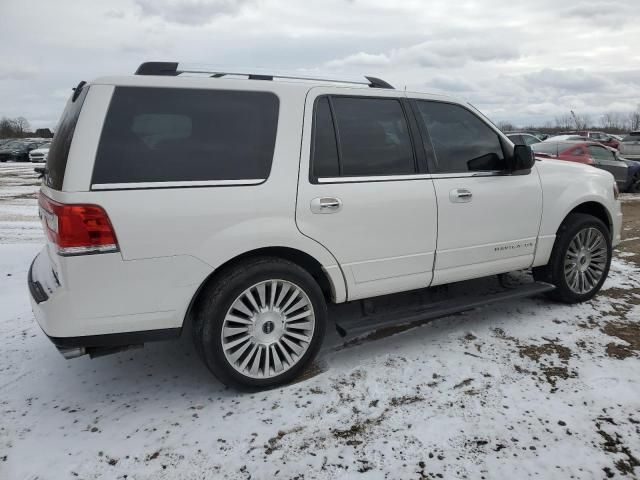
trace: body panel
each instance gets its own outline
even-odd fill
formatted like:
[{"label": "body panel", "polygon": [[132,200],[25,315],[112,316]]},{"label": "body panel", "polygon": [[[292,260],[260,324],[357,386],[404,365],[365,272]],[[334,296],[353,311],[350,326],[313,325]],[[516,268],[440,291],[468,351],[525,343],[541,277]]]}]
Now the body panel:
[{"label": "body panel", "polygon": [[[314,104],[317,97],[326,94],[341,95],[358,95],[364,93],[345,88],[330,88],[316,87],[309,92],[306,103],[299,175],[299,185],[296,212],[296,222],[301,232],[325,246],[334,255],[345,274],[349,300],[428,286],[431,281],[436,242],[437,208],[432,182],[429,176],[411,175],[392,176],[383,181],[376,181],[376,177],[357,179],[345,177],[326,183],[321,179],[315,184],[310,181],[310,159]],[[317,214],[312,211],[311,204],[315,198],[337,198],[343,203],[340,210],[330,214]],[[384,90],[369,90],[365,95],[392,98],[404,98],[403,92]]]}]

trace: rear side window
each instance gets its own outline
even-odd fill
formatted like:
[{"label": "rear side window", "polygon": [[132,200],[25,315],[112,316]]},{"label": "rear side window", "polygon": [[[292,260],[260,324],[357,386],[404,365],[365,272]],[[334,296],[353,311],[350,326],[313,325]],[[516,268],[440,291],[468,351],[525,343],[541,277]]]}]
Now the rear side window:
[{"label": "rear side window", "polygon": [[58,190],[62,189],[67,162],[71,144],[80,112],[88,91],[90,87],[84,86],[79,93],[74,92],[72,96],[68,101],[60,120],[55,130],[55,134],[49,150],[46,167],[45,184],[53,189]]},{"label": "rear side window", "polygon": [[102,132],[95,163],[92,185],[111,184],[234,180],[260,183],[269,176],[274,152],[278,118],[279,100],[273,93],[257,92],[134,87],[116,87]]},{"label": "rear side window", "polygon": [[424,101],[417,101],[419,113],[428,132],[436,155],[436,173],[454,173],[474,171],[486,171],[503,170],[506,166],[500,141],[497,133],[470,111],[458,105],[440,102]]},{"label": "rear side window", "polygon": [[339,163],[336,138],[328,97],[321,97],[316,104],[316,108],[314,124],[313,170],[313,174],[316,178],[327,177],[337,177],[340,175],[339,168]]},{"label": "rear side window", "polygon": [[614,158],[612,152],[603,147],[598,146],[594,145],[589,145],[588,150],[591,157],[598,160],[613,160]]},{"label": "rear side window", "polygon": [[316,104],[315,120],[314,124],[313,173],[314,177],[385,176],[412,174],[416,172],[415,160],[407,122],[400,101],[394,99],[363,97],[332,96],[320,98]]}]

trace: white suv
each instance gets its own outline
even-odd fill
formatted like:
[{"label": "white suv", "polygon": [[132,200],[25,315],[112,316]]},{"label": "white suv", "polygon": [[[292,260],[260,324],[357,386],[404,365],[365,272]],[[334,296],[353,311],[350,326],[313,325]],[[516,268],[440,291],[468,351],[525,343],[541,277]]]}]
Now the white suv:
[{"label": "white suv", "polygon": [[[262,389],[290,381],[314,358],[322,341],[328,317],[348,319],[340,326],[373,327],[382,321],[437,317],[494,300],[545,292],[563,302],[581,302],[596,294],[608,274],[612,245],[620,241],[621,211],[612,174],[576,163],[547,160],[536,162],[528,146],[515,145],[471,105],[447,97],[400,91],[375,78],[340,81],[223,71],[156,62],[143,64],[133,76],[101,78],[78,86],[66,106],[49,153],[38,204],[49,242],[33,262],[28,278],[33,307],[39,325],[65,356],[98,355],[155,340],[177,337],[188,322],[198,351],[211,371],[226,384]],[[513,289],[425,302],[431,287],[533,268],[533,279]]]}]

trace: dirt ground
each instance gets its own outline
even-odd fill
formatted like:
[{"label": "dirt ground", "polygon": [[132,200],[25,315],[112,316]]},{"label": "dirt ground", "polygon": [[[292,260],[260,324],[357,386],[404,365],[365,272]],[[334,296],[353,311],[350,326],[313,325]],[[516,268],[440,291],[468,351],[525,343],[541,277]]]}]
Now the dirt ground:
[{"label": "dirt ground", "polygon": [[622,202],[623,216],[623,242],[616,248],[621,252],[627,252],[622,255],[625,259],[640,265],[640,197],[636,196],[632,197],[628,197],[625,195]]}]

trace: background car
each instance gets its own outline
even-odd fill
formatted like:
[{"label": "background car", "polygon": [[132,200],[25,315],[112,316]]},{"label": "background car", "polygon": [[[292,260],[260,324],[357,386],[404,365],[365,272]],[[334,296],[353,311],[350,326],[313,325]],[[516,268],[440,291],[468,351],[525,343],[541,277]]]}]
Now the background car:
[{"label": "background car", "polygon": [[588,141],[587,137],[574,134],[562,134],[564,135],[559,135],[551,136],[544,140],[546,142],[570,141]]},{"label": "background car", "polygon": [[640,131],[634,131],[625,136],[624,136],[620,144],[619,151],[622,157],[629,159],[636,160],[640,160]]},{"label": "background car", "polygon": [[30,140],[14,140],[16,141],[8,142],[0,147],[0,162],[5,162],[10,160],[17,161],[29,161],[29,152],[41,146],[44,142],[40,141],[38,142]]},{"label": "background car", "polygon": [[519,144],[530,145],[541,142],[540,138],[534,135],[528,133],[520,132],[507,133],[508,138],[515,144]]},{"label": "background car", "polygon": [[597,142],[583,141],[552,141],[552,138],[545,141],[535,144],[531,146],[536,156],[540,158],[548,158],[588,164],[612,173],[620,190],[624,190],[628,185],[630,180],[628,164],[624,161],[616,156],[613,150]]},{"label": "background car", "polygon": [[619,157],[619,159],[626,163],[628,167],[628,180],[626,185],[621,190],[622,192],[635,193],[640,193],[640,161],[638,161],[622,158],[624,157]]},{"label": "background car", "polygon": [[33,163],[38,163],[47,161],[50,144],[46,144],[29,152],[29,160]]},{"label": "background car", "polygon": [[613,148],[618,149],[619,147],[620,141],[612,136],[604,132],[594,131],[584,131],[574,131],[562,132],[559,134],[572,135],[577,135],[585,137],[589,140],[594,141]]}]

